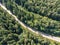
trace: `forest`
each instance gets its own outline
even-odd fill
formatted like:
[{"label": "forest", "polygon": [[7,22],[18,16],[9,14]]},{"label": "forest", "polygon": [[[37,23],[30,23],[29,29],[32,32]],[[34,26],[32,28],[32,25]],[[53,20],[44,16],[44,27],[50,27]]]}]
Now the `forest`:
[{"label": "forest", "polygon": [[[48,34],[53,35],[51,36],[56,36],[60,37],[60,0],[0,0],[1,3],[9,10],[21,21],[28,26],[32,28],[37,30],[38,31]],[[45,38],[40,35],[38,35],[30,31],[26,28],[25,28],[18,23],[15,19],[14,17],[13,17],[8,13],[0,7],[0,45],[60,45],[60,43],[49,39]]]},{"label": "forest", "polygon": [[[36,0],[38,1],[34,0],[13,0],[15,1],[9,0],[3,0],[0,2],[8,8],[6,9],[9,9],[12,13],[18,17],[18,19],[25,23],[26,25],[30,26],[30,27],[42,32],[52,35],[56,36],[60,36],[60,6],[59,2],[60,2],[59,0],[55,1],[57,0],[50,0],[52,1],[48,0]],[[43,2],[44,2],[44,3],[43,4]],[[46,4],[46,2],[47,2],[47,3]],[[58,2],[58,3],[57,4],[57,2]],[[38,9],[37,10],[37,8],[38,8]]]},{"label": "forest", "polygon": [[0,45],[60,45],[60,43],[54,41],[43,37],[40,35],[36,35],[38,34],[33,33],[27,29],[23,27],[16,21],[15,21],[14,17],[13,17],[0,7]]}]

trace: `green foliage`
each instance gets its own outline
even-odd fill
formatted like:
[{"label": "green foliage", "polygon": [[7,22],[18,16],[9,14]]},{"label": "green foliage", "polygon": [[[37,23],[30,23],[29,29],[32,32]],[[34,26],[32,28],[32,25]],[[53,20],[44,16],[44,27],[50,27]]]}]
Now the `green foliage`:
[{"label": "green foliage", "polygon": [[[17,16],[17,18],[29,26],[39,31],[41,31],[45,33],[57,36],[60,36],[60,15],[59,17],[60,13],[60,7],[59,6],[60,2],[59,4],[60,1],[59,0],[55,1],[57,0],[2,0],[1,3],[5,5],[7,8],[8,9],[15,15]],[[0,7],[0,45],[60,45],[60,43],[55,42],[51,40],[45,38],[40,35],[38,35],[34,33],[33,34],[30,30],[29,32],[28,29],[26,29],[19,24],[19,23],[15,21],[14,17],[13,17],[10,15],[4,10]]]},{"label": "green foliage", "polygon": [[[19,24],[19,23],[15,21],[14,17],[13,17],[10,15],[4,10],[0,7],[0,45],[46,45],[44,44],[49,45],[50,45],[51,40],[49,40],[45,38],[44,39],[41,35],[37,35],[33,33],[30,31],[29,31],[20,25]],[[52,41],[54,45],[56,42]],[[58,42],[57,44],[59,45]]]},{"label": "green foliage", "polygon": [[[18,0],[19,2],[17,2],[17,0],[15,1],[18,4],[26,8],[28,11],[33,12],[42,15],[42,16],[46,16],[53,19],[53,20],[59,20],[60,21],[60,10],[59,10],[60,9],[60,0],[24,0],[24,1],[20,1]],[[20,4],[20,3],[22,3]],[[24,3],[23,3],[24,2]],[[23,5],[24,4],[24,5]]]},{"label": "green foliage", "polygon": [[[60,21],[53,20],[47,17],[43,16],[40,15],[32,12],[27,11],[24,7],[20,7],[22,6],[16,4],[16,3],[12,1],[8,1],[4,4],[6,4],[6,8],[7,7],[9,10],[12,9],[11,12],[17,16],[19,20],[20,20],[31,27],[38,30],[39,31],[41,31],[52,35],[59,36],[60,36]],[[10,2],[10,4],[7,3]],[[9,6],[7,6],[7,5],[11,5]],[[12,4],[13,4],[13,5],[12,6]],[[12,8],[10,8],[10,7],[11,7]],[[58,12],[59,12],[59,11],[58,10]],[[9,7],[9,8],[8,8],[8,7]]]}]

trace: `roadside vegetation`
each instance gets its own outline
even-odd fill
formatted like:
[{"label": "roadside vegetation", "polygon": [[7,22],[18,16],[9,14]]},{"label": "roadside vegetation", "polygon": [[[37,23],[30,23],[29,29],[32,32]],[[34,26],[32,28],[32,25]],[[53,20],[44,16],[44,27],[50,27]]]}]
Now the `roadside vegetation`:
[{"label": "roadside vegetation", "polygon": [[[11,0],[8,0],[6,1],[6,0],[2,0],[2,4],[4,4],[12,13],[18,17],[18,19],[25,23],[27,25],[39,31],[44,32],[44,33],[51,34],[51,35],[60,36],[60,21],[59,20],[60,18],[59,19],[57,19],[59,17],[60,14],[58,13],[59,15],[56,16],[53,15],[53,17],[54,19],[52,19],[52,17],[49,18],[49,16],[46,16],[47,14],[45,14],[43,13],[45,16],[42,16],[42,14],[34,13],[33,11],[30,11],[24,7],[25,2],[27,3],[27,1],[25,1],[24,3],[20,0],[20,2],[21,4],[19,4],[19,0],[17,4],[16,0],[12,1]],[[57,2],[56,1],[54,1],[56,4],[59,5],[59,3],[57,4]],[[49,8],[50,10],[53,10]],[[59,12],[56,10],[56,12]],[[49,11],[46,12],[49,13]],[[52,16],[52,15],[49,15]],[[59,16],[57,17],[57,16]],[[59,1],[59,0],[58,0]],[[47,1],[48,2],[48,1]],[[45,3],[44,3],[45,4]],[[27,4],[26,4],[27,5]],[[48,6],[49,7],[49,6]],[[56,7],[55,7],[56,8]],[[34,9],[34,8],[33,8]],[[56,19],[57,19],[57,20]]]},{"label": "roadside vegetation", "polygon": [[50,40],[41,36],[42,35],[38,35],[34,33],[33,33],[27,29],[21,26],[19,23],[15,21],[14,17],[13,17],[10,15],[4,10],[0,7],[0,45],[60,45],[60,43],[56,42],[52,40]]}]

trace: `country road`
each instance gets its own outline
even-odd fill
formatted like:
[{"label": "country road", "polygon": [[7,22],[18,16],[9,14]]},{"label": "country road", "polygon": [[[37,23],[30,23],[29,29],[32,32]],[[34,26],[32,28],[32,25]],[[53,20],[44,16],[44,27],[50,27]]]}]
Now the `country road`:
[{"label": "country road", "polygon": [[0,3],[0,7],[1,7],[12,16],[13,16],[18,23],[29,30],[37,34],[39,34],[46,38],[59,42],[60,42],[60,38],[58,37],[53,36],[40,32],[33,29],[27,26],[22,22],[20,20],[19,21],[17,17],[8,10],[7,9],[7,8]]}]

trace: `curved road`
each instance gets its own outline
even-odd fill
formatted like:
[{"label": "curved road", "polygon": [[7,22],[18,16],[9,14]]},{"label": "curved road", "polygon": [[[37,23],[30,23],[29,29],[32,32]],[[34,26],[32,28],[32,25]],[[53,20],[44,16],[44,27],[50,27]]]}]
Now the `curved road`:
[{"label": "curved road", "polygon": [[58,37],[53,36],[40,32],[33,29],[27,26],[22,22],[19,20],[18,19],[15,15],[14,15],[8,10],[7,9],[7,8],[0,3],[0,7],[1,7],[6,11],[12,16],[13,16],[18,23],[29,30],[37,34],[39,34],[46,38],[59,42],[60,42],[60,38]]}]

